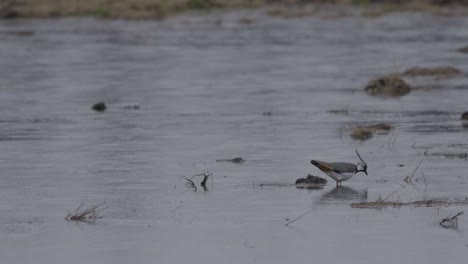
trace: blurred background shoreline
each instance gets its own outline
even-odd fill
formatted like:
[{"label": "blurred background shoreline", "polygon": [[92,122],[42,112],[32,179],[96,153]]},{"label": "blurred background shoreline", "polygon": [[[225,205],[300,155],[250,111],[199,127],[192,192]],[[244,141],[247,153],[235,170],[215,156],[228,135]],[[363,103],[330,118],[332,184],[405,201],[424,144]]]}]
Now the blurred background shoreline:
[{"label": "blurred background shoreline", "polygon": [[0,0],[0,18],[8,19],[19,18],[89,17],[113,19],[159,19],[187,12],[197,12],[201,13],[216,10],[247,9],[254,8],[265,8],[269,15],[280,16],[291,18],[317,15],[333,10],[331,17],[352,15],[377,16],[395,12],[426,12],[441,15],[452,15],[457,14],[466,15],[468,10],[468,0],[384,0],[121,0],[117,1],[109,0]]}]

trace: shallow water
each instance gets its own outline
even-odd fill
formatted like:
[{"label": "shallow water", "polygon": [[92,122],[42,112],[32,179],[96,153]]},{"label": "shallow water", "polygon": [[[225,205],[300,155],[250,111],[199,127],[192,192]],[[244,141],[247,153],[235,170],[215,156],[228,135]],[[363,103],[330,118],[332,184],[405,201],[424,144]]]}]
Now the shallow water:
[{"label": "shallow water", "polygon": [[[162,21],[112,21],[89,19],[31,20],[0,21],[0,166],[2,174],[0,185],[0,254],[4,263],[305,263],[315,262],[392,263],[464,263],[468,256],[467,217],[461,215],[457,229],[444,229],[437,224],[443,217],[463,211],[465,207],[361,209],[350,208],[351,202],[374,201],[380,196],[403,201],[446,197],[463,199],[467,194],[467,160],[432,154],[467,152],[467,128],[460,120],[460,113],[466,111],[468,56],[453,51],[468,44],[468,18],[399,14],[372,19],[349,17],[331,20],[317,18],[289,19],[269,17],[253,12],[231,12],[196,16],[181,16]],[[402,98],[374,98],[365,94],[362,89],[370,79],[389,73],[415,66],[454,66],[466,74],[452,79],[409,79],[411,83],[433,88],[415,90]],[[298,178],[310,174],[325,176],[309,163],[310,159],[357,162],[356,147],[369,165],[369,176],[357,175],[337,189],[331,181],[322,189],[299,189],[291,185]],[[359,143],[349,138],[349,125],[385,121],[397,127],[390,133]],[[97,204],[104,201],[108,207],[94,225],[65,222],[64,216],[80,204]],[[186,187],[182,178],[209,171],[214,174],[205,192],[200,186],[196,192]],[[104,113],[92,112],[91,104],[105,101],[109,109]],[[402,182],[424,158],[412,185]],[[247,160],[241,164],[215,161],[239,156]],[[285,223],[310,210],[308,214],[286,228]],[[349,115],[340,115],[329,111],[347,108]],[[253,24],[243,24],[238,21],[246,17],[255,19]],[[421,170],[425,174],[427,186],[422,182]],[[140,109],[127,109],[136,104]]]}]

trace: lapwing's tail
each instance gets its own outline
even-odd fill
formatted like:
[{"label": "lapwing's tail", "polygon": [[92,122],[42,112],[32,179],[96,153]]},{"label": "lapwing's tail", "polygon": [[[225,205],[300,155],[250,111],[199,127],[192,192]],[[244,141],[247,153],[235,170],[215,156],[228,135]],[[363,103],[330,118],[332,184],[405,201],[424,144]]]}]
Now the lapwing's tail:
[{"label": "lapwing's tail", "polygon": [[327,172],[333,171],[333,168],[330,166],[331,165],[324,162],[315,160],[311,160],[311,164],[312,164],[318,168],[322,171],[326,173]]}]

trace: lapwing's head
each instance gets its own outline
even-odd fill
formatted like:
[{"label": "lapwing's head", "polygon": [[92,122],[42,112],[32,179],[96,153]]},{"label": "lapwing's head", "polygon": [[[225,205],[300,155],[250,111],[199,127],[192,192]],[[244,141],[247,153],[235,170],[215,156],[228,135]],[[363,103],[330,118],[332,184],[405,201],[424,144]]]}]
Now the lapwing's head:
[{"label": "lapwing's head", "polygon": [[359,161],[356,166],[357,169],[356,172],[363,172],[367,175],[368,175],[367,170],[367,165],[363,162]]},{"label": "lapwing's head", "polygon": [[367,175],[368,175],[367,170],[367,165],[363,160],[357,151],[358,150],[355,150],[360,160],[356,165],[356,169],[357,167],[356,173],[359,172],[363,172]]}]

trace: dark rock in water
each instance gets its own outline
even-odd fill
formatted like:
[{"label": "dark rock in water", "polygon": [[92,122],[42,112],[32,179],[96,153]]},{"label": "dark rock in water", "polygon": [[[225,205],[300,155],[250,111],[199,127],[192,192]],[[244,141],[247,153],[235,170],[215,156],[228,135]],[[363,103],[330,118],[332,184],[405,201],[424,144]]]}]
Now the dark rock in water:
[{"label": "dark rock in water", "polygon": [[458,69],[453,67],[413,67],[403,72],[404,75],[409,76],[439,76],[450,77],[458,75],[462,74],[460,73],[462,72]]},{"label": "dark rock in water", "polygon": [[104,102],[101,102],[94,104],[92,107],[93,110],[98,112],[102,112],[106,111],[107,107]]},{"label": "dark rock in water", "polygon": [[303,185],[308,184],[322,185],[327,183],[327,180],[323,178],[321,178],[317,176],[311,175],[310,174],[305,178],[298,178],[295,183],[296,185],[301,184]]},{"label": "dark rock in water", "polygon": [[402,79],[397,75],[388,75],[370,81],[365,88],[365,92],[373,96],[394,97],[407,95],[411,91],[411,87]]},{"label": "dark rock in water", "polygon": [[466,120],[468,120],[468,112],[464,112],[461,116],[461,119]]}]

